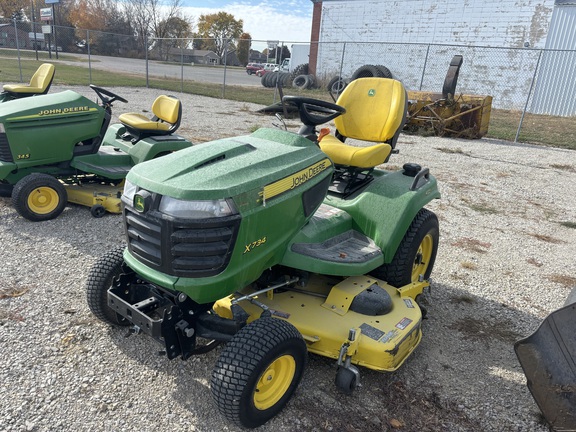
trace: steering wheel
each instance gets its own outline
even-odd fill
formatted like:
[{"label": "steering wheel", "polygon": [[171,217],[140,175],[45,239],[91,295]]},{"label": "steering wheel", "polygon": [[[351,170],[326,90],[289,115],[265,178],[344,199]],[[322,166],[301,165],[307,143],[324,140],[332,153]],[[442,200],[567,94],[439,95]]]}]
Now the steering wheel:
[{"label": "steering wheel", "polygon": [[[305,97],[295,96],[284,96],[282,100],[285,102],[294,104],[298,108],[301,121],[304,125],[311,126],[315,126],[323,124],[345,113],[347,109],[334,103]],[[320,115],[316,113],[321,113]]]},{"label": "steering wheel", "polygon": [[90,88],[94,90],[98,96],[102,101],[104,105],[110,104],[117,100],[127,104],[128,101],[120,96],[110,91],[100,87],[90,84]]}]

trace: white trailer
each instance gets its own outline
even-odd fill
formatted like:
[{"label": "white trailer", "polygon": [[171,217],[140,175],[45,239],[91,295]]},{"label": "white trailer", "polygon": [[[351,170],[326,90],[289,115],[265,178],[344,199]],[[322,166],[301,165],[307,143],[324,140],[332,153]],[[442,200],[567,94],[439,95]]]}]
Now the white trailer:
[{"label": "white trailer", "polygon": [[291,47],[291,57],[283,60],[278,69],[280,71],[289,72],[293,72],[295,68],[300,65],[309,63],[310,44],[293,44]]}]

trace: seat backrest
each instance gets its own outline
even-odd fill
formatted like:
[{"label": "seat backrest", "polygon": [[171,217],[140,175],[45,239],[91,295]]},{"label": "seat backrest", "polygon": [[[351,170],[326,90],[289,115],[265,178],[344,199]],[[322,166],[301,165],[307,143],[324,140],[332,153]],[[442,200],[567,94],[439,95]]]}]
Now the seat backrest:
[{"label": "seat backrest", "polygon": [[176,124],[180,122],[181,112],[181,102],[177,98],[170,96],[162,95],[157,97],[152,106],[152,111],[155,116],[159,119],[165,122],[172,124]]},{"label": "seat backrest", "polygon": [[405,88],[401,82],[393,79],[383,78],[360,78],[353,81],[346,87],[337,100],[337,104],[345,108],[346,113],[336,118],[335,123],[338,132],[345,137],[366,141],[383,143],[394,139],[398,134],[404,123],[407,110],[407,96]]},{"label": "seat backrest", "polygon": [[39,67],[32,77],[30,81],[30,87],[36,88],[42,94],[47,93],[50,87],[54,77],[55,68],[53,64],[45,63],[39,66]]}]

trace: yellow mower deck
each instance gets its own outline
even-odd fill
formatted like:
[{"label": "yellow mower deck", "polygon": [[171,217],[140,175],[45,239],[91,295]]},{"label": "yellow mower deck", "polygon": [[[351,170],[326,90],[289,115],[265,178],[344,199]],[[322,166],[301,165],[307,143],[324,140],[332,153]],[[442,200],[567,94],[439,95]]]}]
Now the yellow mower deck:
[{"label": "yellow mower deck", "polygon": [[114,213],[121,213],[121,198],[124,181],[120,184],[115,186],[114,185],[94,184],[79,185],[79,184],[66,185],[66,189],[68,197],[68,201],[74,203],[90,207],[101,205],[107,212]]},{"label": "yellow mower deck", "polygon": [[[347,343],[347,355],[351,357],[351,363],[379,371],[394,371],[399,367],[420,342],[422,336],[421,329],[422,312],[414,299],[430,284],[426,282],[419,282],[397,289],[380,280],[366,276],[349,277],[343,281],[323,276],[314,276],[304,289],[291,289],[278,293],[269,292],[254,299],[269,307],[274,317],[287,320],[297,328],[303,336],[310,352],[332,358],[338,359],[343,345]],[[385,315],[371,316],[358,313],[349,309],[354,297],[374,284],[385,289],[391,297],[393,306],[391,311]],[[230,308],[235,295],[219,300],[214,306],[215,312],[224,317],[231,317]],[[246,300],[237,303],[250,315],[249,322],[260,317],[262,308]],[[347,340],[351,329],[356,329],[356,336],[353,341]],[[243,294],[250,293],[248,288]]]}]

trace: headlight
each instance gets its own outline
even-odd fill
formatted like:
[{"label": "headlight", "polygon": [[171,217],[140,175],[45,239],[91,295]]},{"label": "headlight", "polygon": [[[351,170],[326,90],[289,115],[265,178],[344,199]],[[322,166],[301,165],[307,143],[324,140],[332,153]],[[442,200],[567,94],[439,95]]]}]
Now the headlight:
[{"label": "headlight", "polygon": [[125,181],[123,193],[124,197],[126,197],[129,202],[132,203],[135,194],[137,189],[137,186],[126,179]]},{"label": "headlight", "polygon": [[232,215],[236,213],[235,209],[232,203],[225,200],[188,201],[176,199],[165,195],[161,200],[159,208],[160,212],[169,215],[180,218],[195,219],[202,219],[218,217],[224,217]]}]

